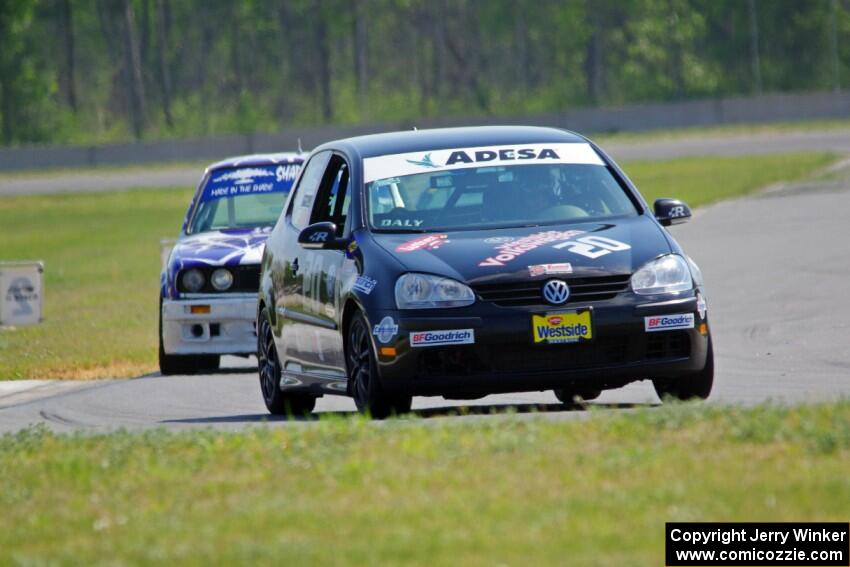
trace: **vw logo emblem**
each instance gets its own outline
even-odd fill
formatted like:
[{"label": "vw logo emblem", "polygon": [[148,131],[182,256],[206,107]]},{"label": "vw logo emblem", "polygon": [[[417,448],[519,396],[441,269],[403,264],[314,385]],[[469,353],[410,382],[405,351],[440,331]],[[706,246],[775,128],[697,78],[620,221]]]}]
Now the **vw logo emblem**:
[{"label": "vw logo emblem", "polygon": [[569,297],[570,293],[567,283],[561,280],[549,280],[543,287],[543,297],[549,304],[558,305],[565,303]]}]

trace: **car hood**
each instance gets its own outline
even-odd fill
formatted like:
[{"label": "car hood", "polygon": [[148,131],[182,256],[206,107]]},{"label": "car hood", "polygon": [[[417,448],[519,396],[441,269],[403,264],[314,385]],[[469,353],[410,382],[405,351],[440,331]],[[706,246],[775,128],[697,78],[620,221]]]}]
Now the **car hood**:
[{"label": "car hood", "polygon": [[177,268],[201,266],[230,266],[260,263],[265,243],[271,231],[271,227],[254,229],[231,229],[207,232],[185,236],[178,241],[172,251],[170,263],[177,264]]},{"label": "car hood", "polygon": [[[583,223],[477,231],[460,231],[440,233],[408,234],[373,233],[377,243],[395,257],[409,271],[439,274],[470,283],[497,283],[526,280],[532,277],[530,267],[551,264],[569,264],[570,277],[588,277],[619,274],[631,274],[646,262],[660,255],[671,252],[671,248],[660,227],[648,217],[640,216],[611,222]],[[566,268],[559,265],[556,269],[561,275]]]}]

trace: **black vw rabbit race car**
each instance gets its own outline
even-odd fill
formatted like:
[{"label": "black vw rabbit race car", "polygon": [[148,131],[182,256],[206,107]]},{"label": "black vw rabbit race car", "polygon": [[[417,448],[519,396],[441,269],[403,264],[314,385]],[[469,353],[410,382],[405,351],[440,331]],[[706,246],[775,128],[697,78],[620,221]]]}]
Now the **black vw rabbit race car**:
[{"label": "black vw rabbit race car", "polygon": [[577,134],[557,129],[529,127],[482,127],[386,133],[329,142],[312,152],[268,240],[263,257],[257,321],[260,384],[270,413],[308,413],[320,394],[352,395],[358,408],[376,417],[408,411],[414,394],[464,399],[498,393],[552,389],[565,404],[641,379],[651,379],[659,396],[707,398],[713,383],[713,357],[702,274],[664,227],[688,220],[692,213],[682,201],[660,198],[651,210],[627,177],[600,148]]}]

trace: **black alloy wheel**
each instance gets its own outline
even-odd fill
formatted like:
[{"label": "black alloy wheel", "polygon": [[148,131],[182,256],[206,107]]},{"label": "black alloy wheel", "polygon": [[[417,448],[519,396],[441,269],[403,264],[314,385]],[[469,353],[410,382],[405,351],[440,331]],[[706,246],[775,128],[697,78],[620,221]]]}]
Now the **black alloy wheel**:
[{"label": "black alloy wheel", "polygon": [[257,351],[259,379],[264,402],[269,412],[275,415],[306,416],[314,409],[316,400],[314,396],[281,392],[280,388],[281,372],[280,364],[272,330],[268,315],[268,311],[265,307],[261,312]]},{"label": "black alloy wheel", "polygon": [[359,311],[354,317],[348,328],[346,347],[349,394],[353,397],[358,410],[363,413],[369,413],[373,418],[383,419],[394,414],[400,414],[409,412],[412,404],[412,397],[403,395],[390,395],[382,389],[377,372],[377,364],[369,332],[369,327],[364,316]]}]

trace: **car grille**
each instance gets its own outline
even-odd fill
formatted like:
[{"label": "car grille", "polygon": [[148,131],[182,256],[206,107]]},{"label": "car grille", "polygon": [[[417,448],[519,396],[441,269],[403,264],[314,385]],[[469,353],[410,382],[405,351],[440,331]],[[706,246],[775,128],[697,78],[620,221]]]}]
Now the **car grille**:
[{"label": "car grille", "polygon": [[520,370],[532,372],[583,369],[621,364],[630,362],[630,338],[626,336],[601,337],[591,341],[566,345],[533,345],[529,344],[498,348],[491,348],[490,356],[495,373],[508,372]]},{"label": "car grille", "polygon": [[[498,306],[509,307],[545,304],[542,293],[542,286],[549,280],[545,279],[540,281],[505,284],[484,284],[474,285],[473,289],[479,298],[483,301],[491,302]],[[621,275],[565,279],[570,288],[570,297],[565,304],[605,300],[614,298],[618,294],[627,290],[629,286],[630,274]]]},{"label": "car grille", "polygon": [[592,369],[648,361],[659,361],[683,358],[690,356],[691,347],[689,335],[684,331],[673,331],[646,334],[599,337],[591,341],[572,344],[534,345],[529,343],[494,345],[481,348],[471,347],[453,347],[449,349],[434,349],[419,354],[418,376],[425,377],[463,376],[483,373],[506,374],[521,372],[557,372]]},{"label": "car grille", "polygon": [[690,355],[690,338],[687,332],[679,331],[672,332],[662,332],[652,333],[647,335],[645,357],[650,360],[685,357]]},{"label": "car grille", "polygon": [[[247,265],[226,267],[230,270],[234,277],[233,285],[228,289],[222,292],[215,289],[210,282],[211,273],[219,267],[199,268],[204,274],[205,278],[205,285],[198,293],[257,293],[259,289],[260,277],[260,266],[258,265]],[[182,293],[187,293],[183,286],[182,277],[183,271],[181,270],[177,276],[177,282],[178,290]]]}]

